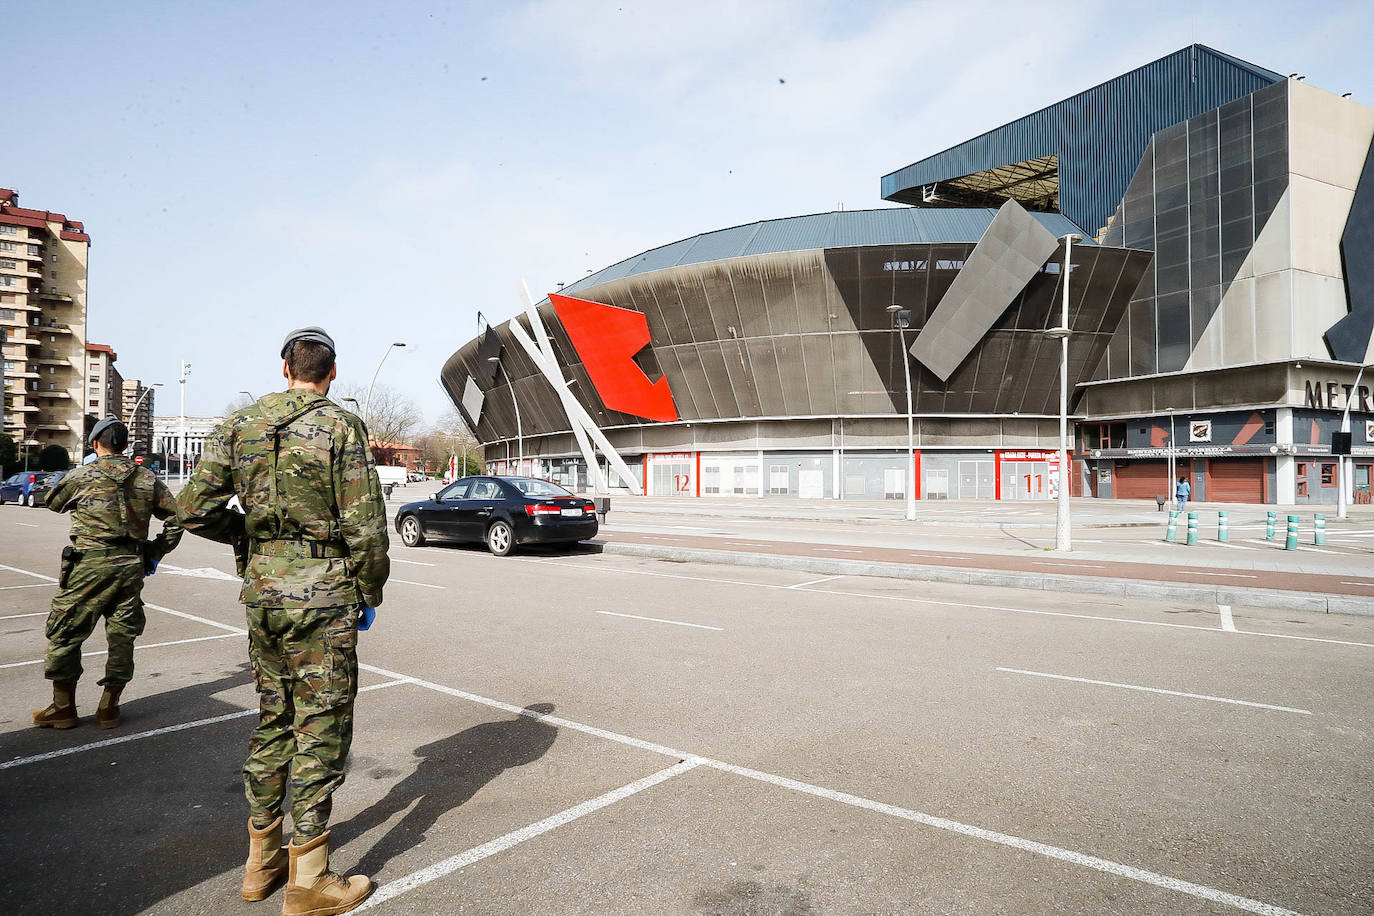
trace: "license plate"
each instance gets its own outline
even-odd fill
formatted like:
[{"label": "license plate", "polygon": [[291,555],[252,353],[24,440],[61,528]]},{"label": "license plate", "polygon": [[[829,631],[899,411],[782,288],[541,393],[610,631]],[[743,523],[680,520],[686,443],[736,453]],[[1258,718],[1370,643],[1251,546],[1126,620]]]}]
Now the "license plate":
[{"label": "license plate", "polygon": [[580,508],[565,508],[561,510],[561,515],[564,517],[581,517],[584,511]]}]

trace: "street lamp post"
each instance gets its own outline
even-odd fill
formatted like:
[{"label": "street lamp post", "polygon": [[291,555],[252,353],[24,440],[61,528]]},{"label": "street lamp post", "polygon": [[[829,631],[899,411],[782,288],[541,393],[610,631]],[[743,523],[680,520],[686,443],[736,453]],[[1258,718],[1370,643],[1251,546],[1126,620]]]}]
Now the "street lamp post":
[{"label": "street lamp post", "polygon": [[904,369],[906,393],[907,439],[906,508],[905,516],[907,520],[915,520],[916,480],[914,450],[914,419],[910,364],[910,355],[905,347],[904,332],[910,323],[911,311],[893,303],[886,310],[892,314],[894,323],[899,331],[899,339]]},{"label": "street lamp post", "polygon": [[404,348],[407,344],[403,342],[392,342],[386,349],[370,382],[365,399],[363,412],[365,420],[370,406],[370,401],[377,377],[387,357],[393,348]]},{"label": "street lamp post", "polygon": [[186,477],[186,428],[185,401],[186,379],[190,374],[191,364],[183,360],[180,365],[179,383],[180,387],[179,434],[178,454],[179,460],[179,482],[184,485]]},{"label": "street lamp post", "polygon": [[[516,418],[517,428],[518,456],[517,473],[523,473],[523,433],[520,413],[514,387],[514,383],[508,372],[505,372],[511,393],[511,399]],[[489,357],[488,361],[495,364],[497,371],[505,371],[499,357]]]},{"label": "street lamp post", "polygon": [[1170,420],[1170,429],[1169,446],[1166,457],[1166,486],[1165,491],[1166,503],[1172,501],[1175,497],[1175,485],[1177,462],[1177,452],[1175,426],[1175,417],[1174,408],[1166,407]]},{"label": "street lamp post", "polygon": [[1056,550],[1067,552],[1071,550],[1070,482],[1072,474],[1068,454],[1068,357],[1070,330],[1069,319],[1070,283],[1072,246],[1075,241],[1082,241],[1082,237],[1071,233],[1061,237],[1065,244],[1061,321],[1059,325],[1046,331],[1046,335],[1061,342],[1059,436],[1058,464],[1059,472],[1056,526]]},{"label": "street lamp post", "polygon": [[237,393],[241,394],[246,395],[251,401],[256,402],[256,398],[247,390],[241,390]]},{"label": "street lamp post", "polygon": [[[138,409],[154,388],[163,387],[163,383],[153,383],[147,387],[137,400],[130,414],[128,422],[129,427],[133,430],[137,430],[136,419]],[[136,433],[132,446],[136,447],[137,443]]]}]

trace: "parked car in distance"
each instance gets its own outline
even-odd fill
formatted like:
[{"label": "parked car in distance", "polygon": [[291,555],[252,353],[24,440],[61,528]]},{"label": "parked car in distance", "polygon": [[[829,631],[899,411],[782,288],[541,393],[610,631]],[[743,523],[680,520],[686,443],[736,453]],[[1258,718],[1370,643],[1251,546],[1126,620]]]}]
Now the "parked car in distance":
[{"label": "parked car in distance", "polygon": [[67,472],[59,471],[50,473],[43,479],[34,484],[30,491],[26,504],[33,507],[45,507],[48,495],[65,476]]},{"label": "parked car in distance", "polygon": [[484,543],[492,554],[505,557],[519,544],[573,543],[594,537],[599,532],[595,503],[546,480],[524,477],[471,476],[462,478],[440,490],[430,499],[404,504],[397,513],[395,525],[403,543],[408,547],[422,546],[428,539]]},{"label": "parked car in distance", "polygon": [[13,475],[0,484],[0,504],[7,503],[20,503],[28,505],[33,505],[31,498],[33,487],[55,472],[31,471],[25,471]]},{"label": "parked car in distance", "polygon": [[423,482],[429,479],[428,475],[420,471],[411,470],[407,474],[407,482]]}]

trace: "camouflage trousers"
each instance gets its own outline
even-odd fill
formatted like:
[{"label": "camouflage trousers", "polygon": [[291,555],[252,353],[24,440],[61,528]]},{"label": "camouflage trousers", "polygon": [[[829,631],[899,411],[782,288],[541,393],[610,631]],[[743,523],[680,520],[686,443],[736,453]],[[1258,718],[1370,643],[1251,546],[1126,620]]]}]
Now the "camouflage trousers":
[{"label": "camouflage trousers", "polygon": [[116,686],[127,684],[132,678],[134,670],[134,643],[146,625],[141,592],[144,580],[142,560],[136,556],[83,557],[72,569],[65,584],[53,599],[45,633],[49,641],[44,661],[44,677],[57,682],[77,682],[82,674],[82,646],[100,620],[104,617],[108,652],[102,685]]},{"label": "camouflage trousers", "polygon": [[248,757],[243,768],[245,789],[253,822],[264,827],[281,813],[289,786],[295,835],[301,840],[313,838],[327,830],[332,807],[332,793],[344,782],[344,769],[352,739],[354,701],[357,693],[358,667],[356,652],[358,607],[315,608],[265,608],[246,605],[250,653],[259,699],[259,721],[251,737]]}]

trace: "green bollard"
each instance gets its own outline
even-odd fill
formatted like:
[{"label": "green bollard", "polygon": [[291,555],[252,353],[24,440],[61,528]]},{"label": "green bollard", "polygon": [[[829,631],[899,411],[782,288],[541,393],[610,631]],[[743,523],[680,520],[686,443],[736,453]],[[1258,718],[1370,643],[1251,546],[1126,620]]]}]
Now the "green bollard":
[{"label": "green bollard", "polygon": [[1326,546],[1327,542],[1326,537],[1326,522],[1324,514],[1314,514],[1314,538],[1313,542],[1315,546]]},{"label": "green bollard", "polygon": [[1187,536],[1186,545],[1193,546],[1197,544],[1198,540],[1197,513],[1189,511],[1187,518]]},{"label": "green bollard", "polygon": [[1178,510],[1170,508],[1166,531],[1165,541],[1168,543],[1177,543],[1177,522]]},{"label": "green bollard", "polygon": [[1292,515],[1287,515],[1287,530],[1284,550],[1296,550],[1298,546],[1298,525],[1299,521],[1298,516]]},{"label": "green bollard", "polygon": [[1221,543],[1229,543],[1228,513],[1223,510],[1218,510],[1218,523],[1217,540]]},{"label": "green bollard", "polygon": [[1276,513],[1272,511],[1267,512],[1266,533],[1266,540],[1271,541],[1275,540]]}]

